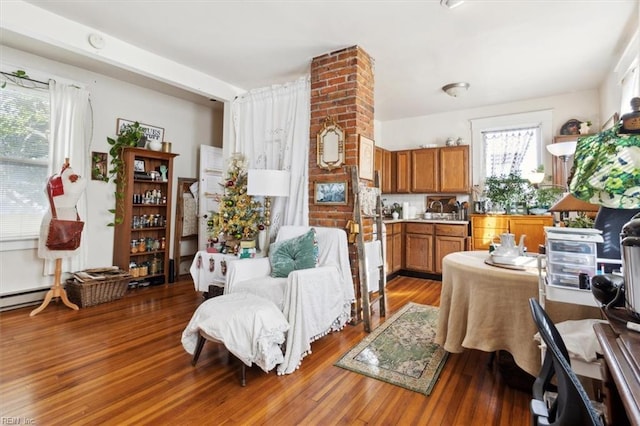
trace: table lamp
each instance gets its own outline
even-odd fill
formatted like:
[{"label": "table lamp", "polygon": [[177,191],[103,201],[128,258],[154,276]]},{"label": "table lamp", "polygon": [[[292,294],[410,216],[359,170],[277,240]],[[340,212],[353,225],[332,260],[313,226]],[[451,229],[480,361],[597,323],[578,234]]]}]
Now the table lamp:
[{"label": "table lamp", "polygon": [[260,249],[263,255],[267,255],[270,242],[269,230],[271,223],[271,197],[286,197],[289,195],[290,177],[290,173],[286,171],[263,169],[248,169],[247,194],[251,196],[264,196],[264,223],[265,227],[264,234],[260,235],[259,242]]}]

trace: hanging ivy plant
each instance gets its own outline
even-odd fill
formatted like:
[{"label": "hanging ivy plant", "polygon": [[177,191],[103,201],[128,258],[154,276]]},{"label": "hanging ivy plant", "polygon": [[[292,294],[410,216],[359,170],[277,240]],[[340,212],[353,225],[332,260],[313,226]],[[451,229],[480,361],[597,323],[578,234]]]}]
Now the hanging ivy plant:
[{"label": "hanging ivy plant", "polygon": [[[122,152],[124,148],[137,146],[138,142],[144,135],[143,130],[138,122],[123,126],[119,135],[115,139],[107,136],[107,142],[111,147],[109,153],[111,157],[110,165],[108,173],[107,180],[115,183],[116,187],[115,196],[116,200],[116,204],[121,206],[120,210],[124,210],[124,204],[117,202],[122,200],[124,196],[124,188],[126,184],[126,179],[124,179],[124,162],[122,158]],[[117,211],[117,209],[111,209],[108,211],[114,215],[114,221],[107,226],[114,226],[123,222],[124,211]]]}]

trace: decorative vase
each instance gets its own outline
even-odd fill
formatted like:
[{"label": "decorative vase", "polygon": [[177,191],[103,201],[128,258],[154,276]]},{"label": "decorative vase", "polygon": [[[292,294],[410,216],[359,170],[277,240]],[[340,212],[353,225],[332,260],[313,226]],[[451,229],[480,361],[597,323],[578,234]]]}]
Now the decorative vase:
[{"label": "decorative vase", "polygon": [[392,212],[392,216],[393,220],[397,220],[399,217],[399,213],[397,211],[393,211],[395,212]]},{"label": "decorative vase", "polygon": [[584,135],[589,134],[590,130],[590,126],[585,122],[582,122],[580,125],[579,131],[581,135]]},{"label": "decorative vase", "polygon": [[153,140],[148,142],[148,148],[153,151],[160,151],[162,148],[162,144],[161,142],[156,140]]}]

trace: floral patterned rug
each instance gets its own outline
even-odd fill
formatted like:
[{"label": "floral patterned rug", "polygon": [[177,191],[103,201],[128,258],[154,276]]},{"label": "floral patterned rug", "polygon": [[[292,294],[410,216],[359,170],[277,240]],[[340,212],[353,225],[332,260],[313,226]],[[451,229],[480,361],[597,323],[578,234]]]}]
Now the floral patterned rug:
[{"label": "floral patterned rug", "polygon": [[445,363],[448,353],[441,347],[434,343],[438,313],[439,308],[410,302],[372,332],[333,365],[424,394],[429,396]]}]

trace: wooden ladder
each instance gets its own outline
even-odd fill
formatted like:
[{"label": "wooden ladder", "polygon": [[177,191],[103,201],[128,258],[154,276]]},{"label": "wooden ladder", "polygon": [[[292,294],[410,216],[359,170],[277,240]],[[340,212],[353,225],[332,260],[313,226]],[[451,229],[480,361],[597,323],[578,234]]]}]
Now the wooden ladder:
[{"label": "wooden ladder", "polygon": [[[386,273],[384,263],[385,255],[384,251],[381,191],[377,192],[375,207],[374,218],[376,226],[376,239],[380,241],[381,255],[383,262],[379,268],[378,291],[378,296],[372,299],[369,293],[369,275],[367,271],[365,260],[365,247],[362,207],[362,195],[360,192],[359,175],[357,166],[351,166],[351,176],[354,198],[354,219],[359,231],[356,236],[356,240],[359,263],[359,269],[361,300],[356,301],[357,319],[359,320],[361,311],[365,332],[371,332],[371,306],[379,301],[380,315],[382,317],[386,316],[386,302],[385,289]],[[374,187],[380,189],[381,185],[379,172],[375,170],[374,179]]]}]

